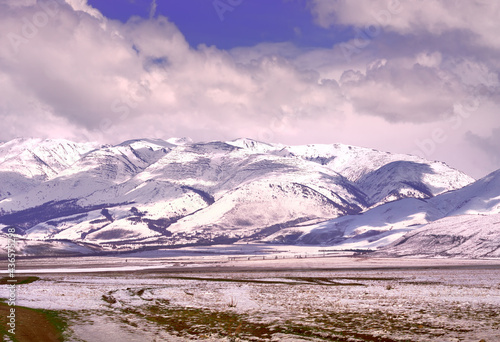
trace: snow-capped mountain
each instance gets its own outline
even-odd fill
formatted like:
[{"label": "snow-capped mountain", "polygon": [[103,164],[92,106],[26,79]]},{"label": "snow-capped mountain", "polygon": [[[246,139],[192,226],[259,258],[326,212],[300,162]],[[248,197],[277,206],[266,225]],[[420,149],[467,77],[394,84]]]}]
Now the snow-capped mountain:
[{"label": "snow-capped mountain", "polygon": [[[333,245],[343,249],[360,249],[385,247],[381,254],[406,256],[410,255],[479,257],[498,256],[500,227],[496,222],[500,213],[500,170],[460,189],[447,192],[429,199],[420,199],[408,198],[384,204],[370,209],[358,215],[348,215],[313,225],[285,229],[266,238],[267,241],[285,241],[289,243],[320,244]],[[425,246],[435,246],[429,250]]]},{"label": "snow-capped mountain", "polygon": [[[68,200],[77,200],[88,196],[94,192],[125,182],[167,153],[167,147],[157,145],[153,143],[144,141],[138,142],[134,141],[114,146],[103,146],[80,155],[78,159],[39,185],[17,196],[13,196],[4,201],[0,202],[0,208],[5,214],[38,207],[50,203],[55,203]],[[28,161],[26,168],[33,169],[39,164]]]},{"label": "snow-capped mountain", "polygon": [[431,200],[430,203],[437,208],[447,216],[451,216],[473,214],[496,214],[500,213],[500,169],[463,188],[450,192]]},{"label": "snow-capped mountain", "polygon": [[66,169],[82,158],[82,156],[99,146],[98,144],[88,143],[75,143],[61,139],[53,140],[29,139],[16,139],[11,141],[0,144],[0,200],[26,192],[40,184],[55,177],[62,171]]},{"label": "snow-capped mountain", "polygon": [[385,248],[381,253],[390,255],[405,256],[409,255],[434,256],[453,256],[474,258],[483,257],[500,257],[500,169],[475,182],[461,189],[441,195],[429,200],[429,205],[440,212],[442,218],[421,227],[406,235]]},{"label": "snow-capped mountain", "polygon": [[407,198],[381,205],[357,215],[347,215],[331,220],[312,225],[291,228],[282,230],[268,237],[267,241],[292,243],[329,245],[344,249],[375,248],[386,245],[396,240],[419,225],[423,225],[442,217],[441,213],[431,206],[424,200],[412,198]]},{"label": "snow-capped mountain", "polygon": [[322,164],[339,173],[357,185],[367,196],[369,204],[374,206],[406,197],[417,198],[430,198],[453,189],[458,189],[474,181],[471,177],[451,168],[442,162],[431,162],[412,155],[393,154],[365,148],[338,144],[331,145],[313,145],[285,147],[277,152],[282,155],[291,156],[298,156],[306,160]]},{"label": "snow-capped mountain", "polygon": [[[439,162],[430,162],[414,156],[392,154],[369,149],[339,144],[329,145],[288,146],[242,139],[226,142],[195,143],[188,139],[173,138],[168,141],[145,139],[127,141],[118,145],[80,144],[63,141],[16,140],[0,145],[0,177],[11,181],[1,183],[0,194],[6,193],[0,200],[0,228],[14,225],[24,232],[24,239],[52,241],[71,241],[80,245],[91,244],[104,249],[110,248],[214,243],[240,241],[260,241],[321,244],[356,243],[361,239],[377,236],[374,245],[381,246],[392,242],[417,226],[442,218],[451,211],[454,203],[463,208],[465,204],[452,194],[475,187],[472,178]],[[446,198],[438,204],[430,201]]]},{"label": "snow-capped mountain", "polygon": [[463,215],[446,217],[417,229],[410,232],[403,237],[381,250],[379,254],[384,256],[413,257],[449,257],[472,258],[500,258],[500,214],[495,214],[491,215]]}]

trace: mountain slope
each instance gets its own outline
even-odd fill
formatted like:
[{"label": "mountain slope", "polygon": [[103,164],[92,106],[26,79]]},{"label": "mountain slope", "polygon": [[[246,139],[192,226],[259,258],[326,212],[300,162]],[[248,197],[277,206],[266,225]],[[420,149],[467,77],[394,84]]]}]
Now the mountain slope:
[{"label": "mountain slope", "polygon": [[378,254],[383,256],[442,257],[477,258],[500,258],[500,214],[486,215],[464,215],[448,217],[442,219],[415,230],[409,233],[397,241],[381,250]]},{"label": "mountain slope", "polygon": [[430,203],[437,208],[447,216],[469,214],[493,214],[500,213],[500,170],[498,170],[469,185],[457,190],[450,192],[431,200]]},{"label": "mountain slope", "polygon": [[99,146],[98,144],[88,143],[75,143],[61,139],[53,140],[29,139],[17,139],[1,144],[0,145],[0,185],[0,200],[26,192],[34,188],[43,182],[51,179],[55,177],[62,171],[69,167],[82,158],[82,156]]},{"label": "mountain slope", "polygon": [[[146,168],[150,163],[154,162],[169,151],[165,147],[149,143],[135,141],[128,144],[116,146],[104,146],[82,155],[80,159],[60,172],[55,176],[19,195],[0,201],[0,222],[7,224],[16,224],[24,228],[28,228],[47,219],[57,218],[61,215],[65,216],[86,211],[76,202],[97,191],[109,188],[126,181]],[[120,201],[119,197],[114,199]]]},{"label": "mountain slope", "polygon": [[[267,241],[295,243],[335,245],[339,248],[368,248],[373,249],[384,246],[401,238],[408,233],[412,237],[415,229],[422,233],[403,245],[406,250],[407,255],[420,254],[430,242],[429,237],[438,236],[439,229],[451,239],[456,236],[457,241],[462,241],[464,236],[470,237],[466,233],[477,234],[478,238],[483,235],[500,234],[500,226],[492,227],[492,219],[485,215],[500,215],[500,170],[499,170],[461,189],[450,191],[429,199],[402,199],[371,208],[359,215],[348,215],[314,225],[289,228],[268,237]],[[441,252],[454,246],[443,244]],[[473,244],[477,240],[472,239],[468,244]],[[472,255],[464,254],[467,258]],[[426,234],[427,230],[433,233]]]},{"label": "mountain slope", "polygon": [[367,196],[367,200],[370,206],[374,206],[403,198],[430,198],[448,191],[461,188],[473,182],[474,179],[440,162],[431,162],[415,156],[388,153],[366,148],[337,144],[331,145],[288,146],[276,151],[276,154],[284,156],[294,156],[323,165],[342,175],[357,185]]},{"label": "mountain slope", "polygon": [[382,255],[403,256],[439,256],[473,258],[500,257],[500,169],[470,185],[458,190],[450,192],[429,200],[429,205],[441,212],[442,219],[428,224],[410,233],[381,251]]},{"label": "mountain slope", "polygon": [[[430,202],[438,194],[462,187],[473,182],[470,177],[441,163],[426,161],[417,157],[394,154],[339,144],[328,145],[287,146],[242,139],[226,142],[193,143],[188,139],[151,140],[141,139],[127,141],[115,146],[83,147],[64,159],[46,158],[54,165],[52,173],[45,172],[36,183],[25,189],[20,181],[18,192],[0,200],[0,227],[14,225],[25,232],[24,238],[40,240],[64,240],[110,248],[214,243],[240,241],[275,241],[291,243],[336,244],[356,243],[366,238],[373,246],[387,244],[419,225],[441,218],[443,209],[436,210]],[[38,164],[31,158],[24,163],[36,170]],[[13,167],[9,172],[22,177]],[[4,157],[14,163],[16,159]]]},{"label": "mountain slope", "polygon": [[[185,239],[186,234],[196,236],[196,240],[221,237],[244,237],[253,236],[269,227],[281,227],[303,221],[323,220],[341,215],[360,212],[364,206],[364,195],[346,179],[327,168],[301,160],[256,154],[225,143],[213,142],[212,143],[178,146],[162,158],[125,182],[98,190],[74,203],[81,208],[91,208],[83,219],[81,214],[62,220],[59,224],[52,219],[28,230],[28,235],[37,238],[77,238],[116,241],[127,238],[142,239],[160,235],[171,241]],[[105,207],[115,220],[106,219],[99,210]],[[69,222],[75,218],[73,227]]]}]

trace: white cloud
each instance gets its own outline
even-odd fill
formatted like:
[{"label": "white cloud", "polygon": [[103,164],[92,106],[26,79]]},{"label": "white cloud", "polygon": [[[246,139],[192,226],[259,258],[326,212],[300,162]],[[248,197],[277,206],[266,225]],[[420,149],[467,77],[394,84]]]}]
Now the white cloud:
[{"label": "white cloud", "polygon": [[[68,6],[59,6],[56,17],[51,16],[43,27],[34,26],[34,33],[28,37],[23,36],[23,25],[28,25],[21,18],[32,18],[44,10],[39,5],[28,7],[18,13],[3,11],[0,25],[3,31],[11,32],[21,38],[15,47],[8,42],[0,48],[1,68],[5,81],[3,88],[22,94],[23,99],[15,102],[0,113],[3,118],[23,113],[28,121],[43,112],[48,112],[53,116],[63,119],[87,133],[91,137],[104,131],[102,138],[114,141],[140,135],[194,135],[199,139],[230,137],[236,134],[273,137],[283,131],[292,129],[295,121],[304,118],[311,119],[335,114],[344,101],[338,87],[331,83],[320,84],[318,72],[298,69],[286,59],[276,56],[261,57],[246,63],[237,63],[230,54],[212,47],[201,46],[193,50],[176,26],[163,17],[150,20],[134,19],[125,24],[109,20],[104,27],[98,16],[83,16]],[[2,133],[5,137],[17,134],[8,129]]]},{"label": "white cloud", "polygon": [[0,5],[7,6],[11,7],[9,8],[24,7],[36,5],[37,1],[38,0],[0,0]]},{"label": "white cloud", "polygon": [[[84,1],[68,1],[72,6],[49,0],[32,3],[0,2],[0,32],[6,32],[0,39],[0,118],[2,125],[0,141],[20,136],[61,137],[80,140],[88,139],[115,142],[141,136],[164,138],[175,136],[191,136],[194,140],[227,139],[244,136],[286,143],[327,143],[338,142],[408,153],[419,147],[414,142],[431,138],[434,127],[443,128],[448,136],[447,143],[440,143],[428,157],[432,159],[454,158],[455,166],[468,170],[467,159],[454,152],[457,144],[472,157],[471,141],[463,137],[469,129],[475,135],[495,123],[499,100],[498,65],[489,54],[494,48],[461,51],[460,42],[454,44],[455,54],[441,48],[439,40],[432,47],[406,40],[392,41],[382,33],[349,62],[339,47],[303,50],[290,44],[264,44],[227,51],[205,46],[192,49],[176,26],[161,16],[147,20],[135,18],[125,23],[105,19]],[[326,27],[335,19],[362,27],[369,22],[371,10],[359,7],[357,15],[350,2],[317,0],[315,10],[326,9],[316,19]],[[412,4],[405,2],[405,11],[394,7],[394,21],[387,25],[388,29],[405,34],[410,26],[431,32],[440,32],[427,16],[419,21],[406,12]],[[465,121],[456,129],[449,123],[460,111],[462,101],[470,96],[481,98],[482,106],[474,110],[474,119]],[[461,26],[451,19],[445,18],[443,31]],[[470,24],[470,31],[483,32],[478,24]],[[373,1],[373,8],[384,5],[388,8],[385,2]]]},{"label": "white cloud", "polygon": [[442,57],[441,53],[437,52],[430,53],[426,52],[421,52],[423,53],[419,53],[416,57],[416,63],[420,64],[422,66],[432,68],[440,67],[442,61]]},{"label": "white cloud", "polygon": [[89,5],[88,6],[87,0],[63,0],[67,3],[76,11],[81,11],[86,13],[96,18],[96,19],[103,20],[104,18],[102,14],[96,9]]},{"label": "white cloud", "polygon": [[364,74],[350,70],[345,72],[341,78],[341,86],[359,113],[370,115],[378,115],[390,121],[423,122],[436,121],[449,116],[453,113],[454,104],[467,93],[464,86],[454,74],[437,68],[422,65],[417,62],[408,66],[400,65],[397,60],[380,63],[373,63],[369,65]]},{"label": "white cloud", "polygon": [[500,15],[500,2],[493,0],[451,1],[443,0],[408,1],[400,0],[361,0],[357,1],[341,0],[312,0],[312,12],[318,24],[324,27],[328,27],[333,24],[354,25],[368,30],[372,26],[377,26],[403,34],[417,34],[425,31],[438,36],[446,31],[461,30],[471,33],[480,45],[500,47],[500,37],[498,33],[498,19]]}]

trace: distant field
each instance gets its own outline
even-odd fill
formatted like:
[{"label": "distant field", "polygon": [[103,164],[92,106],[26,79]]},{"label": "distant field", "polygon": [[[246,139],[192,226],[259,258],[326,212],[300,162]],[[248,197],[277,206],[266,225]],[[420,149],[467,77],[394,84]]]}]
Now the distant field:
[{"label": "distant field", "polygon": [[[63,334],[67,341],[102,341],[104,335],[107,342],[142,341],[435,341],[500,341],[500,263],[492,261],[330,258],[251,260],[228,261],[226,256],[188,262],[184,260],[172,259],[132,259],[107,258],[23,260],[23,267],[33,268],[42,267],[48,272],[55,268],[75,268],[87,266],[86,273],[38,273],[40,279],[18,287],[18,304],[26,307],[50,310],[66,323]],[[119,267],[136,267],[136,271],[118,272]],[[7,289],[1,285],[0,297],[7,298]],[[139,270],[142,266],[155,266],[164,268]],[[115,267],[107,273],[98,268]]]}]

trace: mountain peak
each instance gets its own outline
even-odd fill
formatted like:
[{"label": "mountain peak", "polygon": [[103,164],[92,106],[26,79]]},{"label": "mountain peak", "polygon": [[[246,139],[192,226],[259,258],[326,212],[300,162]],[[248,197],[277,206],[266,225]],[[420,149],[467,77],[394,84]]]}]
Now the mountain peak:
[{"label": "mountain peak", "polygon": [[274,145],[248,138],[240,138],[238,139],[232,140],[227,142],[227,144],[229,144],[233,146],[257,152],[265,153],[272,150],[275,150],[277,147]]},{"label": "mountain peak", "polygon": [[165,148],[172,148],[176,146],[175,144],[167,142],[167,141],[160,139],[153,139],[144,138],[140,139],[134,139],[125,141],[115,146],[133,146],[137,147],[144,146],[155,146]]},{"label": "mountain peak", "polygon": [[[412,156],[395,154],[342,144],[315,144],[292,146],[268,143],[246,138],[229,141],[217,141],[194,143],[189,138],[153,139],[144,138],[125,141],[117,145],[101,145],[93,143],[74,143],[63,140],[16,140],[0,146],[0,200],[0,225],[14,225],[25,231],[28,239],[70,240],[79,244],[93,243],[102,248],[138,248],[153,245],[228,243],[236,241],[298,241],[298,231],[305,232],[319,222],[332,222],[321,225],[313,239],[305,237],[300,242],[314,241],[335,244],[349,234],[353,240],[363,235],[370,239],[382,231],[387,237],[377,242],[378,247],[400,233],[412,230],[411,225],[424,224],[445,214],[445,205],[455,208],[472,195],[483,194],[482,199],[494,194],[483,192],[486,187],[472,186],[455,200],[439,194],[466,186],[473,181],[470,177],[441,163],[431,162]],[[496,173],[489,178],[496,179]]]},{"label": "mountain peak", "polygon": [[193,141],[191,138],[187,137],[180,137],[182,138],[177,137],[173,137],[166,140],[166,142],[167,142],[174,145],[180,145],[180,146],[184,145],[188,145],[193,143]]}]

